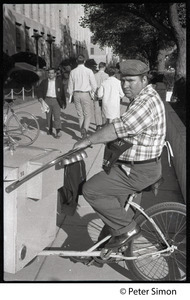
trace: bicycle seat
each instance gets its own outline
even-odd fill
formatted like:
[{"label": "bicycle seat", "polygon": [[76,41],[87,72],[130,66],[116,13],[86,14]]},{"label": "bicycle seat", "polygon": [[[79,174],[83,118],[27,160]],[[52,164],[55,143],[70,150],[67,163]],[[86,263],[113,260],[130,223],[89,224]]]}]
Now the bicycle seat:
[{"label": "bicycle seat", "polygon": [[162,177],[160,177],[156,182],[150,185],[141,191],[141,192],[146,191],[152,191],[154,194],[156,196],[158,192],[159,186],[164,182],[164,178]]},{"label": "bicycle seat", "polygon": [[13,101],[17,98],[11,99],[13,98],[4,98],[4,101],[8,103],[10,103],[15,102]]}]

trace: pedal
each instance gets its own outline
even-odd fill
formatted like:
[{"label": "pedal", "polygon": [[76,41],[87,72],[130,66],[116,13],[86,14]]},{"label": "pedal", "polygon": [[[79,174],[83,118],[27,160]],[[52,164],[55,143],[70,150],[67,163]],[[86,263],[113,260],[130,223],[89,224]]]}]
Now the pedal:
[{"label": "pedal", "polygon": [[102,260],[108,260],[109,259],[111,254],[112,254],[112,249],[108,250],[110,249],[103,248],[101,251],[100,256]]}]

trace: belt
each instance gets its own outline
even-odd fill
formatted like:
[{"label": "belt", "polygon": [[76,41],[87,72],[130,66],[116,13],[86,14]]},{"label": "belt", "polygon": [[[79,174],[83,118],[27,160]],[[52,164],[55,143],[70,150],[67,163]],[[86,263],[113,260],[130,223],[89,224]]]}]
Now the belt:
[{"label": "belt", "polygon": [[46,98],[57,99],[56,97],[52,97],[46,96]]},{"label": "belt", "polygon": [[75,91],[73,92],[82,93],[89,93],[89,91]]},{"label": "belt", "polygon": [[138,161],[131,161],[117,160],[118,163],[127,164],[132,164],[130,165],[137,164],[144,164],[154,162],[158,162],[161,156],[159,156],[159,157],[151,159]]}]

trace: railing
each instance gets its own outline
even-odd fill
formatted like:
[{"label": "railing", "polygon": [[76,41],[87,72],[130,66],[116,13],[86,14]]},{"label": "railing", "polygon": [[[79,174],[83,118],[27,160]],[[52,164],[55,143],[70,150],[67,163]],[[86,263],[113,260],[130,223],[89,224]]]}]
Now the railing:
[{"label": "railing", "polygon": [[26,92],[28,93],[32,92],[31,93],[33,99],[35,98],[34,93],[34,86],[32,86],[32,88],[28,90],[23,87],[22,87],[21,91],[17,92],[15,92],[12,88],[10,92],[10,94],[9,92],[6,96],[5,94],[4,97],[7,98],[11,97],[11,99],[14,99],[14,94],[17,95],[22,94],[22,98],[24,102],[25,98],[25,94]]}]

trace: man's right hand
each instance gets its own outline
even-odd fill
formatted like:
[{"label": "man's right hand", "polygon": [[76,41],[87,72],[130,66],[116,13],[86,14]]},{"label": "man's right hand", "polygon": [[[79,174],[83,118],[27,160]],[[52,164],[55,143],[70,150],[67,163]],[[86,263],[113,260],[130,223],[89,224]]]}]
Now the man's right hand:
[{"label": "man's right hand", "polygon": [[89,141],[86,139],[79,141],[74,144],[73,149],[73,150],[76,149],[80,149],[89,147]]}]

